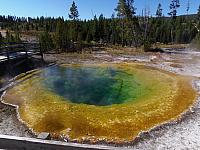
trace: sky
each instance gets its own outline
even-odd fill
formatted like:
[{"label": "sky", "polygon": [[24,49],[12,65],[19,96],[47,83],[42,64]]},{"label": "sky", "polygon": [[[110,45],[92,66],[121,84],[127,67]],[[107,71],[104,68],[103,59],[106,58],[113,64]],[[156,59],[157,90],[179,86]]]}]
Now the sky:
[{"label": "sky", "polygon": [[[22,17],[20,16],[29,17],[35,17],[39,16],[52,17],[57,17],[62,16],[67,19],[68,19],[68,17],[69,9],[71,5],[73,0],[1,0],[0,9],[0,15],[12,15]],[[95,14],[98,16],[102,13],[105,17],[109,17],[113,14],[117,4],[118,0],[74,0],[77,6],[78,6],[79,14],[81,19],[92,19]],[[167,12],[169,11],[169,4],[171,0],[135,0],[135,4],[137,15],[141,15],[142,14],[142,10],[147,9],[150,11],[150,15],[154,16],[159,2],[160,4],[161,2],[162,6],[164,15],[167,16]],[[192,14],[197,13],[198,6],[200,5],[200,1],[198,0],[190,0],[190,8],[189,13]],[[178,10],[178,15],[182,14],[186,14],[186,9],[188,1],[188,0],[184,0],[180,0],[181,7]]]}]

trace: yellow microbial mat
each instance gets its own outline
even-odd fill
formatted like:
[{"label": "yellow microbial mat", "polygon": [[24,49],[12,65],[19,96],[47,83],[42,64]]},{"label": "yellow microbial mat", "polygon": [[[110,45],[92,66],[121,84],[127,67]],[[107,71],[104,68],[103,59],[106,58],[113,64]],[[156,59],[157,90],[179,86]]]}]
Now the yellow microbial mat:
[{"label": "yellow microbial mat", "polygon": [[146,66],[135,64],[85,64],[83,65],[68,65],[54,66],[30,73],[27,75],[17,79],[18,84],[9,90],[7,92],[3,98],[3,102],[19,106],[19,116],[25,123],[37,133],[44,132],[48,132],[54,134],[68,136],[70,140],[87,141],[93,140],[97,141],[99,140],[119,142],[128,141],[132,141],[140,132],[148,130],[155,126],[170,120],[175,119],[182,113],[188,109],[195,101],[196,94],[191,84],[192,78],[177,75]]}]

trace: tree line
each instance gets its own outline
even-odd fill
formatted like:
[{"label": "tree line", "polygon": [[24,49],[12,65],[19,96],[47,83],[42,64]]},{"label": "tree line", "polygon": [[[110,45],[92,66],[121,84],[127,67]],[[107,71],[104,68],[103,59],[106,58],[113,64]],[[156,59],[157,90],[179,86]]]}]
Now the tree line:
[{"label": "tree line", "polygon": [[[196,15],[187,15],[177,16],[178,9],[181,5],[179,0],[171,0],[169,7],[169,17],[165,17],[163,14],[162,4],[160,2],[155,12],[156,16],[150,16],[150,12],[146,8],[140,16],[136,15],[136,7],[133,0],[119,0],[116,7],[115,12],[117,12],[110,17],[112,18],[105,18],[102,13],[99,17],[95,15],[93,19],[87,20],[83,20],[79,19],[78,5],[77,7],[74,1],[69,10],[68,18],[70,19],[66,20],[62,17],[57,18],[49,17],[45,17],[29,18],[10,16],[0,16],[0,23],[2,29],[14,31],[17,35],[22,32],[34,31],[39,34],[39,40],[44,51],[52,49],[65,50],[70,49],[74,43],[85,44],[94,44],[115,45],[139,47],[144,46],[145,49],[149,49],[152,44],[161,43],[167,44],[170,43],[190,43],[194,39],[200,39],[199,33],[200,23],[200,6]],[[189,10],[189,4],[187,7],[187,13]],[[1,41],[1,35],[0,38]]]}]

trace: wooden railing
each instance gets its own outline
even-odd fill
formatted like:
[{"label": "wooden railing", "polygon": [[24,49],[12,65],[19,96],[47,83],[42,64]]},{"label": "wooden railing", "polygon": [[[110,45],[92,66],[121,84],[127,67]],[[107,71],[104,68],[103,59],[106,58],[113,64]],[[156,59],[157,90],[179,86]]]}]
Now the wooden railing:
[{"label": "wooden railing", "polygon": [[43,61],[43,54],[39,43],[3,43],[3,45],[4,46],[0,47],[0,62],[7,62],[5,61],[11,62],[9,61],[14,60],[20,58],[28,58],[33,56],[34,55],[40,55]]},{"label": "wooden railing", "polygon": [[98,145],[94,145],[80,144],[63,142],[47,140],[33,139],[34,138],[19,137],[4,135],[0,135],[0,149],[17,149],[22,150],[20,149],[29,150],[115,150],[121,150],[122,148],[113,147],[109,146]]}]

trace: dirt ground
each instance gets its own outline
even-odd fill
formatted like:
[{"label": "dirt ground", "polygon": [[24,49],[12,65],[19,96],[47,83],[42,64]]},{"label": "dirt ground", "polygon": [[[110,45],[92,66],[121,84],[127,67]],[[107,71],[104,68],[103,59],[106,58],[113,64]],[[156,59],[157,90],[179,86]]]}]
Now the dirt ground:
[{"label": "dirt ground", "polygon": [[[3,104],[0,101],[0,134],[17,136],[24,137],[35,137],[37,136],[33,134],[29,128],[18,120],[16,108],[14,107]],[[0,71],[1,69],[0,82],[0,99],[2,95],[4,88],[9,84],[9,80],[19,74],[33,69],[37,67],[42,67],[44,64],[40,60],[32,59],[32,61],[29,61],[15,68],[15,71],[11,71],[13,72],[10,74],[8,74],[6,69],[4,69],[8,67],[4,65],[1,66]]]},{"label": "dirt ground", "polygon": [[22,137],[35,137],[35,135],[24,125],[17,119],[17,116],[16,109],[12,107],[5,105],[1,103],[0,104],[0,134],[6,135],[10,135]]}]

